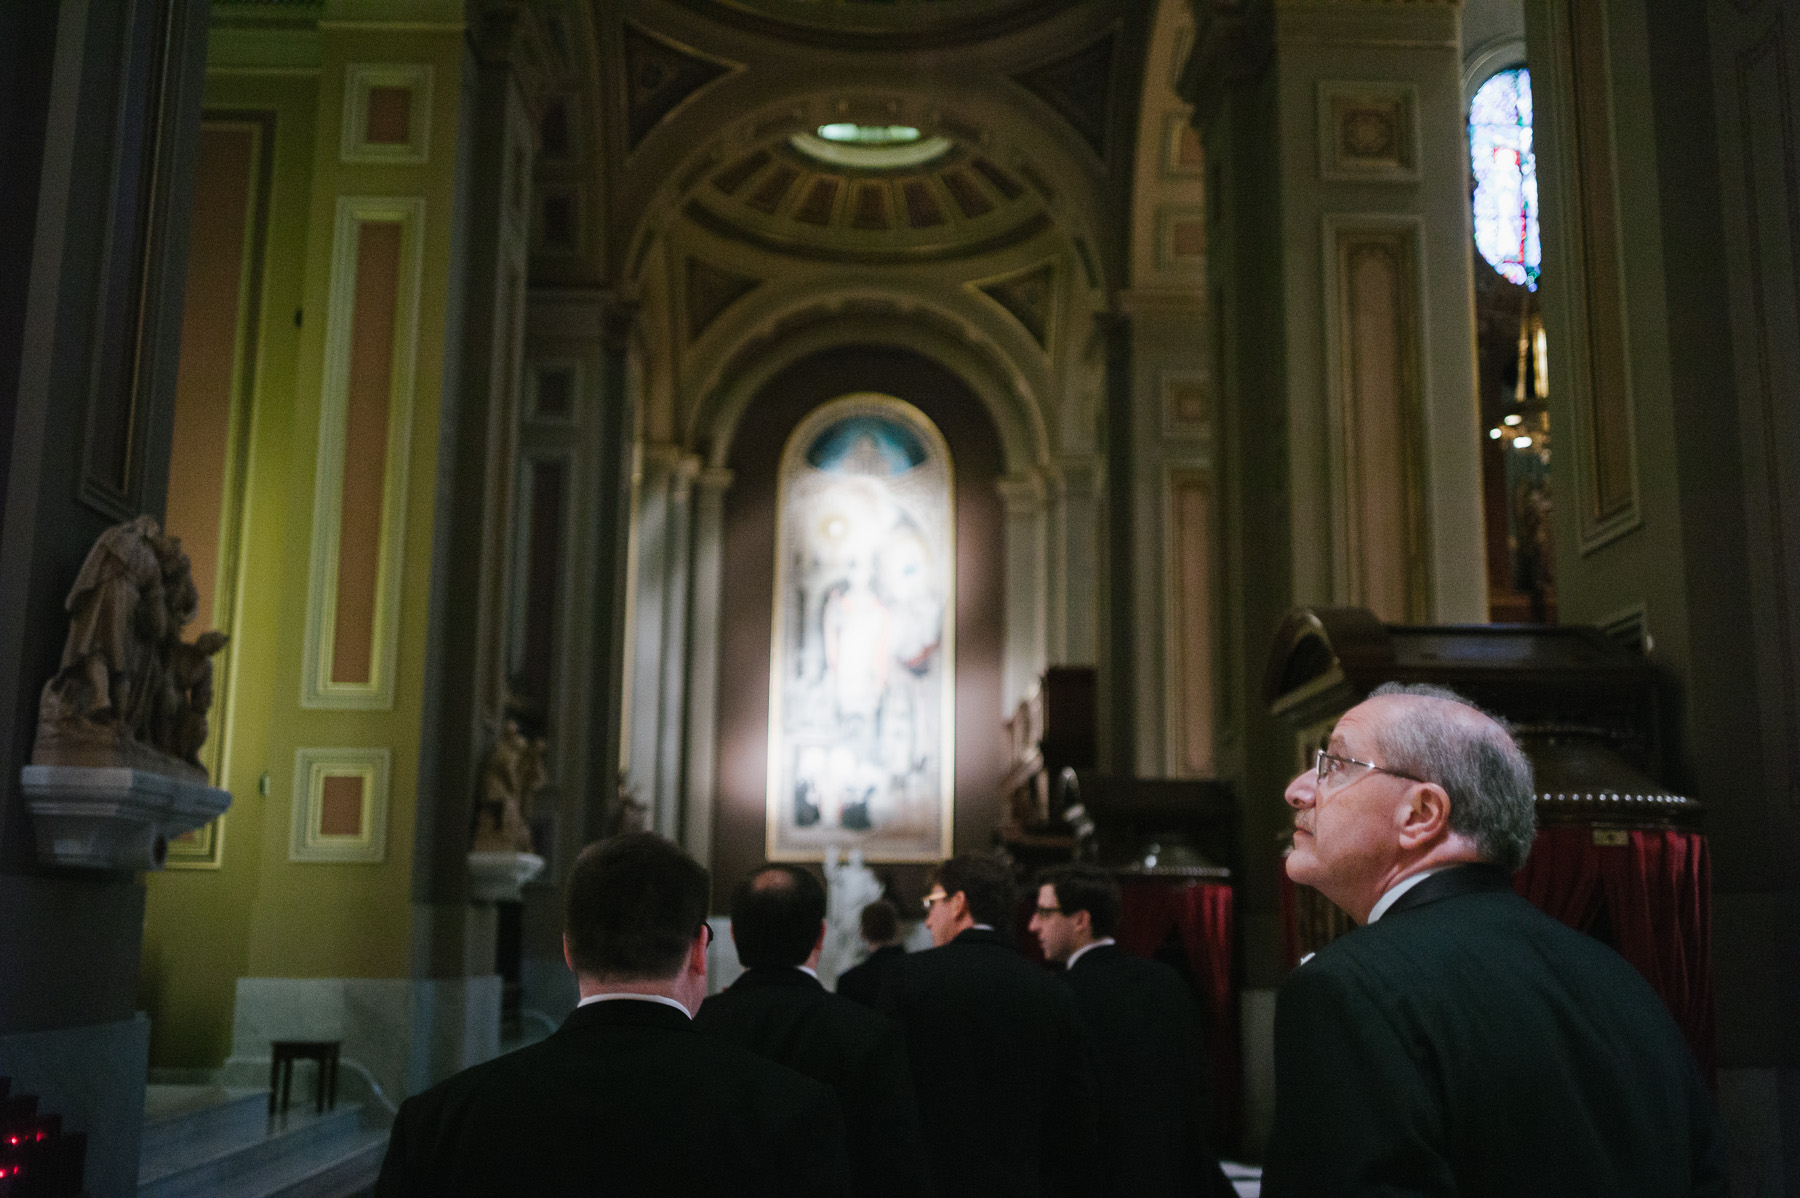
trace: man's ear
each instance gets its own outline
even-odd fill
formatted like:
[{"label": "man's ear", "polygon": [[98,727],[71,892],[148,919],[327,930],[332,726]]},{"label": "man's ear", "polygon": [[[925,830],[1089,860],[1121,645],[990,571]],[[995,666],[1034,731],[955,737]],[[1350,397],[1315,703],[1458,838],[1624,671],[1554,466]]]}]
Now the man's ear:
[{"label": "man's ear", "polygon": [[827,921],[821,920],[818,934],[816,937],[811,952],[816,953],[821,951],[824,944],[827,932]]},{"label": "man's ear", "polygon": [[1410,850],[1428,846],[1449,833],[1450,801],[1446,791],[1437,783],[1416,783],[1407,791],[1406,806],[1402,809],[1399,836],[1401,847]]},{"label": "man's ear", "polygon": [[1085,910],[1077,912],[1070,917],[1077,933],[1084,940],[1095,939],[1093,930],[1091,913]]},{"label": "man's ear", "polygon": [[708,938],[703,935],[694,938],[690,945],[690,950],[686,966],[689,973],[704,977],[707,973]]},{"label": "man's ear", "polygon": [[577,972],[571,953],[568,935],[565,932],[562,937],[563,956],[566,964],[572,973]]},{"label": "man's ear", "polygon": [[960,919],[966,916],[973,920],[973,916],[970,911],[966,891],[957,891],[948,899],[953,919]]}]

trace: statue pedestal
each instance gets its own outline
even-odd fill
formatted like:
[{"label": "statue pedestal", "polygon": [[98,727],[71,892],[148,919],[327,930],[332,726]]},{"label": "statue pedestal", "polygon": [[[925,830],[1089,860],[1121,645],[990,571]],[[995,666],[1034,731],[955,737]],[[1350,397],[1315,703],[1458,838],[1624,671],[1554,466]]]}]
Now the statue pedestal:
[{"label": "statue pedestal", "polygon": [[225,812],[233,801],[230,792],[201,783],[126,767],[31,765],[21,769],[21,782],[35,829],[38,859],[45,864],[107,870],[152,870],[162,868],[168,840],[202,826]]},{"label": "statue pedestal", "polygon": [[475,851],[468,854],[467,861],[470,880],[470,898],[477,902],[517,902],[522,900],[521,886],[541,874],[547,862],[535,854],[513,851]]}]

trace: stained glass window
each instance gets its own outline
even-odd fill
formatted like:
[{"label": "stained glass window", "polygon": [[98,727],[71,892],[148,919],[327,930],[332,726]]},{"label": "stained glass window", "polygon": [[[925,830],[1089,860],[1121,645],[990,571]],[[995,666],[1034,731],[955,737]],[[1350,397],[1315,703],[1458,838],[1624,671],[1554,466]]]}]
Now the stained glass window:
[{"label": "stained glass window", "polygon": [[768,858],[824,860],[834,848],[859,850],[871,861],[936,861],[950,852],[952,822],[955,598],[952,469],[946,442],[927,416],[894,397],[861,392],[828,402],[803,419],[784,452],[779,474],[776,577],[768,770]]},{"label": "stained glass window", "polygon": [[1497,73],[1479,87],[1470,105],[1469,134],[1474,185],[1473,208],[1474,235],[1479,252],[1494,269],[1510,281],[1535,291],[1541,265],[1537,181],[1532,131],[1532,100],[1529,71],[1521,67]]}]

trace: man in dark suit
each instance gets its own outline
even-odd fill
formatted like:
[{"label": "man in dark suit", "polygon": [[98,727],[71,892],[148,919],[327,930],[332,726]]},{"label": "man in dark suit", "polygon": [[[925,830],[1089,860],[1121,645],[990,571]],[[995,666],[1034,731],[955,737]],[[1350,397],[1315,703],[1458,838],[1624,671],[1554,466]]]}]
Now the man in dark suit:
[{"label": "man in dark suit", "polygon": [[1094,1053],[1099,1097],[1100,1168],[1109,1192],[1141,1198],[1232,1198],[1234,1193],[1210,1147],[1206,1046],[1200,1011],[1188,984],[1167,964],[1126,954],[1114,940],[1123,903],[1118,883],[1108,872],[1090,864],[1054,867],[1040,875],[1036,907],[1030,925],[1049,961],[1061,964]]},{"label": "man in dark suit", "polygon": [[730,930],[745,973],[725,991],[704,1001],[694,1026],[832,1087],[844,1116],[854,1195],[922,1198],[929,1193],[912,1080],[900,1034],[887,1018],[824,990],[815,972],[825,935],[826,893],[813,873],[792,865],[768,865],[744,881],[733,895]]},{"label": "man in dark suit", "polygon": [[401,1104],[376,1188],[379,1198],[415,1195],[821,1196],[840,1198],[848,1192],[848,1168],[838,1107],[829,1088],[720,1039],[699,1035],[689,1019],[706,990],[708,878],[705,870],[668,842],[646,832],[588,846],[577,860],[567,883],[564,948],[583,997],[558,1032],[538,1044],[464,1071]]},{"label": "man in dark suit", "polygon": [[1055,978],[1023,957],[1002,930],[1012,922],[1015,893],[1009,866],[989,854],[967,854],[942,863],[925,899],[927,925],[937,947],[907,956],[892,973],[881,1000],[903,1031],[921,1104],[931,1176],[945,1198],[1019,1198],[1110,1193],[1092,1179],[1096,1138],[1093,1077],[1072,995]]},{"label": "man in dark suit", "polygon": [[837,980],[836,992],[846,998],[872,1008],[876,1006],[885,979],[897,963],[905,957],[906,951],[900,942],[898,914],[893,904],[884,898],[864,906],[860,916],[861,935],[870,952],[863,962],[842,973]]},{"label": "man in dark suit", "polygon": [[1720,1139],[1708,1091],[1676,1026],[1650,986],[1612,950],[1548,917],[1514,894],[1508,881],[1531,847],[1534,831],[1532,768],[1504,725],[1442,688],[1389,686],[1343,716],[1314,766],[1287,789],[1297,828],[1286,868],[1294,882],[1316,887],[1364,926],[1336,940],[1294,971],[1280,991],[1276,1019],[1276,1116],[1262,1191],[1267,1198],[1374,1195],[1650,1197],[1725,1194]]}]

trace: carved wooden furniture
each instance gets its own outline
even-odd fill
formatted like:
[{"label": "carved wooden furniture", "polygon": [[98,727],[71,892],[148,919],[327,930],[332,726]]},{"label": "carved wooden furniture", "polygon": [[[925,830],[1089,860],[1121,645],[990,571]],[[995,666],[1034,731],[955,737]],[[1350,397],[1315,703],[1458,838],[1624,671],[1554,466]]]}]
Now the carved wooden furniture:
[{"label": "carved wooden furniture", "polygon": [[1007,800],[1007,814],[996,836],[1017,857],[1033,865],[1067,858],[1075,842],[1061,816],[1058,781],[1065,769],[1090,770],[1096,762],[1097,693],[1095,670],[1087,667],[1053,667],[1045,671],[1038,684],[1006,722],[1011,761],[1001,789]]}]

